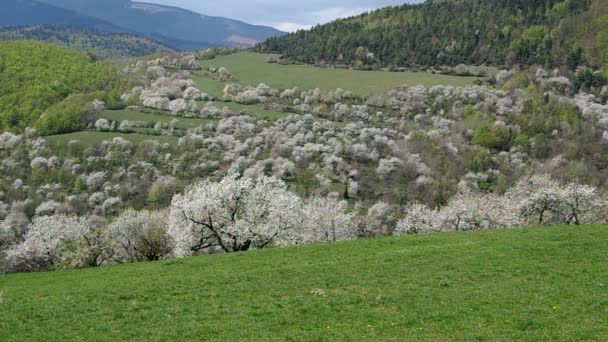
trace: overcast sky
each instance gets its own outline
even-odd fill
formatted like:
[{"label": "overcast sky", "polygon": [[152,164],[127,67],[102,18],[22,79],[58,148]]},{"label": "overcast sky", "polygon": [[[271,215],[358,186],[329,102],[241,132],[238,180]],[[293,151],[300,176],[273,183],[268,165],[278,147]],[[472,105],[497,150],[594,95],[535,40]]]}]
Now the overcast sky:
[{"label": "overcast sky", "polygon": [[350,16],[385,6],[398,5],[407,2],[421,2],[417,0],[135,0],[137,1],[158,3],[185,8],[207,15],[220,16],[241,20],[249,23],[272,26],[284,31],[294,31],[300,28],[307,28],[313,25],[330,21],[337,18]]}]

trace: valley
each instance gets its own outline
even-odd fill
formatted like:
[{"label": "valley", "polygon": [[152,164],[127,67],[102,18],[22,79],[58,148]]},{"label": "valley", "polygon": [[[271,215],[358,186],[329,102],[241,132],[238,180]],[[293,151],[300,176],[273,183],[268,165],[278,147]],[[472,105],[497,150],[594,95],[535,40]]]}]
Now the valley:
[{"label": "valley", "polygon": [[9,0],[0,4],[0,341],[96,340],[433,340],[556,340],[599,341],[607,339],[604,293],[608,215],[608,79],[607,0],[470,0],[430,0],[368,10],[330,1],[339,11],[309,1],[266,5],[243,3],[225,13],[264,24],[295,29],[293,33],[193,11],[227,9],[230,3],[182,4],[191,9],[121,0]]}]

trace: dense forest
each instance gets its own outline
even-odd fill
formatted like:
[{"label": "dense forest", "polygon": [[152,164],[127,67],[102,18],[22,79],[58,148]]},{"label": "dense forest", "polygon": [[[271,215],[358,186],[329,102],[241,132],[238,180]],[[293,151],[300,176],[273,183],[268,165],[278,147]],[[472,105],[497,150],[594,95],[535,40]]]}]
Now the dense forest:
[{"label": "dense forest", "polygon": [[0,41],[29,40],[42,41],[93,53],[97,59],[103,60],[115,58],[132,57],[138,57],[161,52],[171,52],[171,49],[155,41],[140,36],[123,33],[108,33],[89,28],[58,25],[37,25],[35,26],[9,27],[0,29]]},{"label": "dense forest", "polygon": [[98,62],[89,54],[45,43],[22,41],[16,42],[0,42],[0,82],[2,89],[0,96],[0,130],[18,132],[27,127],[36,127],[41,134],[63,133],[80,129],[80,120],[88,110],[86,104],[95,99],[103,100],[111,105],[118,101],[125,81],[120,79],[115,66]]},{"label": "dense forest", "polygon": [[422,4],[385,8],[358,16],[315,27],[309,31],[301,31],[285,36],[270,39],[256,47],[257,51],[281,53],[285,59],[298,62],[340,64],[358,67],[417,66],[472,64],[506,65],[517,64],[567,65],[573,68],[582,64],[599,67],[608,63],[608,7],[607,0],[475,0],[463,1],[430,0]]}]

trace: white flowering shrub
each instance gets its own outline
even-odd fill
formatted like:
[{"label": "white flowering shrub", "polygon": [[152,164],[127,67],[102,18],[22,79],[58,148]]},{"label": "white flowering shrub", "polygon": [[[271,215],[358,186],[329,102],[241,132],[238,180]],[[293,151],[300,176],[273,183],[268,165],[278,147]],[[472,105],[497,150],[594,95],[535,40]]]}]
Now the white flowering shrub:
[{"label": "white flowering shrub", "polygon": [[95,128],[100,131],[109,131],[111,127],[109,121],[105,119],[98,119],[95,123]]},{"label": "white flowering shrub", "polygon": [[12,271],[20,271],[29,272],[50,270],[60,261],[63,244],[68,241],[76,241],[86,233],[89,229],[89,223],[86,219],[74,216],[58,215],[51,216],[43,216],[35,218],[28,227],[23,242],[9,249],[7,253],[7,259],[9,267]]},{"label": "white flowering shrub", "polygon": [[408,206],[405,210],[406,215],[404,219],[400,220],[397,224],[394,234],[398,236],[402,235],[431,233],[435,231],[437,224],[437,212],[429,208],[425,204],[415,203]]},{"label": "white flowering shrub", "polygon": [[203,96],[200,90],[194,87],[188,87],[183,93],[183,99],[188,100],[199,100],[203,99]]},{"label": "white flowering shrub", "polygon": [[181,98],[180,99],[176,99],[170,102],[168,105],[167,109],[173,113],[176,114],[185,112],[189,107],[189,105],[187,101]]},{"label": "white flowering shrub", "polygon": [[266,97],[264,96],[259,95],[258,90],[254,88],[250,89],[246,89],[246,90],[239,93],[233,98],[234,102],[247,105],[262,103],[266,101]]},{"label": "white flowering shrub", "polygon": [[38,216],[46,216],[56,214],[60,207],[61,207],[61,203],[51,200],[47,201],[46,201],[41,204],[36,208],[35,213]]},{"label": "white flowering shrub", "polygon": [[97,190],[103,185],[107,178],[107,173],[103,171],[98,171],[88,175],[85,180],[86,185],[89,190]]},{"label": "white flowering shrub", "polygon": [[354,214],[348,212],[348,205],[346,201],[338,200],[336,195],[327,197],[312,197],[305,202],[301,212],[301,218],[298,220],[303,227],[293,231],[300,235],[293,238],[302,244],[332,242],[355,239],[357,236],[357,223]]},{"label": "white flowering shrub", "polygon": [[392,205],[382,201],[380,201],[369,208],[364,220],[362,220],[361,234],[364,236],[383,236],[388,235],[394,231],[396,222],[395,209]]},{"label": "white flowering shrub", "polygon": [[137,211],[130,209],[124,212],[110,224],[110,231],[112,231],[121,247],[119,255],[120,260],[125,262],[144,261],[154,261],[164,259],[170,256],[173,249],[173,242],[167,231],[168,225],[168,212],[144,211]]},{"label": "white flowering shrub", "polygon": [[112,231],[108,228],[103,218],[94,216],[87,219],[86,228],[79,236],[75,237],[66,238],[61,242],[58,261],[54,266],[56,268],[65,268],[69,269],[73,268],[96,267],[114,263],[118,250],[118,243],[116,238]]},{"label": "white flowering shrub", "polygon": [[217,71],[219,81],[224,82],[229,81],[232,77],[232,75],[230,71],[224,67],[220,67]]}]

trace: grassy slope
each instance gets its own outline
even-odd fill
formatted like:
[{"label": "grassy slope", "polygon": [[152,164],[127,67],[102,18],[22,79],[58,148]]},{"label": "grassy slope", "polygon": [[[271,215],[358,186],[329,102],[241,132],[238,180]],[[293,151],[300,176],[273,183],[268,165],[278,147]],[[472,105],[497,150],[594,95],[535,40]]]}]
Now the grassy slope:
[{"label": "grassy slope", "polygon": [[50,136],[45,138],[48,142],[59,144],[66,144],[73,140],[75,140],[85,145],[93,145],[107,140],[111,140],[116,137],[121,137],[134,143],[137,143],[148,140],[155,140],[161,143],[177,144],[178,138],[170,136],[157,136],[137,133],[133,133],[103,132],[83,131],[79,132]]},{"label": "grassy slope", "polygon": [[360,71],[340,69],[331,69],[319,68],[307,65],[288,65],[272,64],[265,62],[268,55],[246,52],[223,56],[203,62],[204,66],[227,67],[239,82],[245,85],[252,85],[256,86],[260,83],[265,83],[273,87],[284,89],[297,86],[303,89],[313,89],[318,87],[324,90],[334,90],[338,88],[350,90],[359,95],[368,95],[385,93],[394,88],[403,85],[423,85],[427,86],[444,85],[464,86],[473,84],[475,78],[440,75],[435,75],[424,72],[404,72],[398,73],[375,71]]},{"label": "grassy slope", "polygon": [[608,340],[608,254],[604,251],[608,241],[608,227],[560,227],[449,234],[360,241],[291,249],[281,249],[66,272],[0,276],[0,289],[4,294],[0,309],[0,341],[56,339],[109,340],[326,340],[402,340],[459,341],[482,340],[493,341]]},{"label": "grassy slope", "polygon": [[159,111],[147,110],[149,112],[141,112],[128,109],[122,110],[109,110],[104,112],[101,117],[109,120],[118,121],[128,120],[135,121],[139,121],[154,124],[158,122],[168,123],[174,120],[179,121],[175,127],[187,129],[206,125],[212,122],[212,120],[197,118],[189,118],[170,115]]}]

